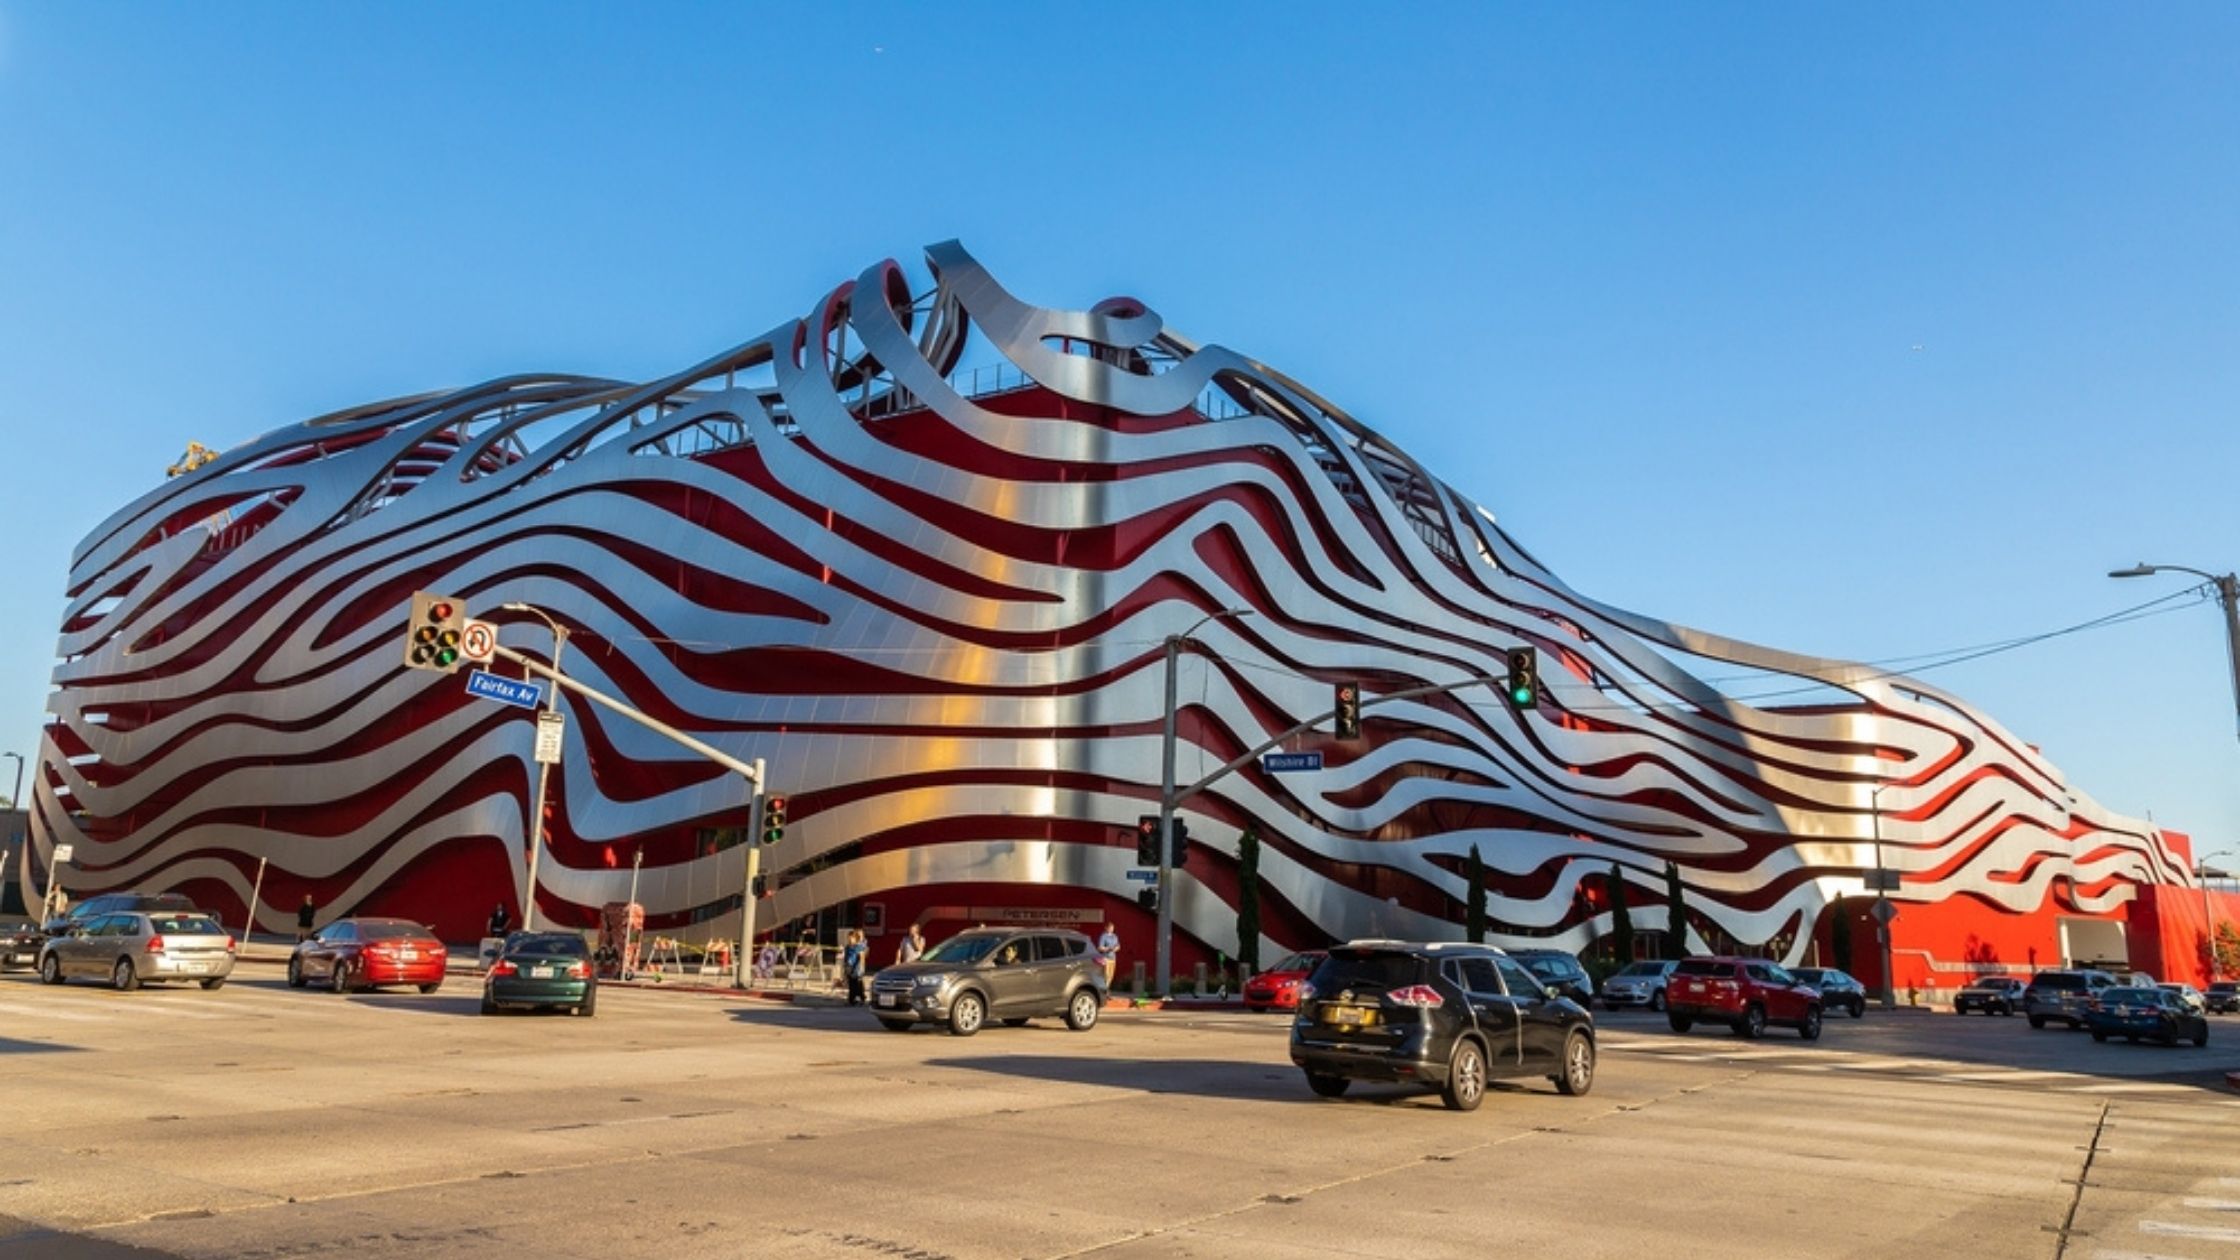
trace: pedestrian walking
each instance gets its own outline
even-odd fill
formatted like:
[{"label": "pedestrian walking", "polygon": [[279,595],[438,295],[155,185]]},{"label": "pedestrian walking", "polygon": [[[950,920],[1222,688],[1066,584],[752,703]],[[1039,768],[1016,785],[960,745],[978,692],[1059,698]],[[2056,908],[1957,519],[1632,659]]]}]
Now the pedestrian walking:
[{"label": "pedestrian walking", "polygon": [[847,985],[847,1004],[851,1006],[863,1005],[865,1001],[865,967],[868,950],[864,934],[859,930],[851,930],[848,934],[842,956],[843,970]]},{"label": "pedestrian walking", "polygon": [[897,965],[913,963],[923,955],[925,948],[924,938],[920,926],[914,923],[909,927],[906,936],[897,949]]},{"label": "pedestrian walking", "polygon": [[504,903],[500,902],[495,905],[488,922],[488,936],[501,938],[505,936],[510,920],[510,915]]},{"label": "pedestrian walking", "polygon": [[1108,922],[1096,943],[1097,958],[1103,969],[1108,991],[1112,986],[1116,969],[1120,943],[1113,924]]},{"label": "pedestrian walking", "polygon": [[315,915],[315,907],[313,895],[306,893],[297,911],[296,921],[297,925],[296,939],[299,943],[312,938]]}]

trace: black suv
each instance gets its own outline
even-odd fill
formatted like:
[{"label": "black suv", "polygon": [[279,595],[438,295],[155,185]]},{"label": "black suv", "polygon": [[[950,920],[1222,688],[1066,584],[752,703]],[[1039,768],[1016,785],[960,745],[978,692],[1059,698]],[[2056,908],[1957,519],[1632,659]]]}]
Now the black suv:
[{"label": "black suv", "polygon": [[1304,1071],[1310,1090],[1324,1097],[1342,1096],[1354,1080],[1412,1083],[1439,1091],[1448,1107],[1466,1112],[1480,1105],[1489,1079],[1546,1076],[1565,1095],[1585,1094],[1592,1086],[1596,1060],[1595,1025],[1586,1009],[1550,991],[1516,960],[1497,948],[1468,944],[1379,941],[1356,941],[1333,948],[1302,989],[1290,1043],[1291,1060]]},{"label": "black suv", "polygon": [[1595,982],[1574,954],[1555,949],[1517,949],[1507,951],[1507,955],[1520,963],[1547,987],[1585,1008],[1591,1008],[1595,995]]},{"label": "black suv", "polygon": [[2206,1009],[2211,1013],[2240,1012],[2240,984],[2230,981],[2220,981],[2210,985],[2204,994]]},{"label": "black suv", "polygon": [[110,914],[127,913],[194,913],[200,910],[189,897],[175,893],[135,893],[127,892],[96,895],[72,906],[67,913],[46,923],[43,931],[50,936],[63,934],[93,920]]}]

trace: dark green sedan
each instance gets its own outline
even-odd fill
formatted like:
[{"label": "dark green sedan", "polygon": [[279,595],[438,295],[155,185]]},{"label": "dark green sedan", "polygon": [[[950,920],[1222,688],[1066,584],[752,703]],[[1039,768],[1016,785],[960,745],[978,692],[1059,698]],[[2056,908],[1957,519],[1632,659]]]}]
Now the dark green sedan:
[{"label": "dark green sedan", "polygon": [[523,933],[510,935],[486,974],[481,1013],[489,1016],[507,1008],[566,1007],[578,1016],[591,1017],[595,1011],[597,984],[588,948],[582,937],[568,933]]}]

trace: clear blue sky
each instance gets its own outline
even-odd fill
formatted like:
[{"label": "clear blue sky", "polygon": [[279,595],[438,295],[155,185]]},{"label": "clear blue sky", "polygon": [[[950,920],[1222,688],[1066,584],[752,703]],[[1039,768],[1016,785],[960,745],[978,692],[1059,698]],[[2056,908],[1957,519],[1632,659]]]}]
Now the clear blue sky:
[{"label": "clear blue sky", "polygon": [[[2104,571],[2138,560],[2239,568],[2240,10],[2197,6],[1000,6],[0,5],[0,381],[8,454],[0,511],[9,597],[0,627],[0,748],[34,752],[69,548],[104,515],[154,484],[190,438],[221,447],[334,407],[530,369],[647,377],[759,333],[874,260],[958,235],[1022,297],[1057,306],[1137,294],[1182,331],[1251,353],[1311,382],[1475,497],[1576,588],[1622,606],[1794,650],[1877,660],[2053,629],[2166,592],[2178,579],[2113,583]],[[2240,843],[2239,750],[2219,616],[2203,605],[1924,675],[1982,705],[2104,801],[2229,847]]]}]

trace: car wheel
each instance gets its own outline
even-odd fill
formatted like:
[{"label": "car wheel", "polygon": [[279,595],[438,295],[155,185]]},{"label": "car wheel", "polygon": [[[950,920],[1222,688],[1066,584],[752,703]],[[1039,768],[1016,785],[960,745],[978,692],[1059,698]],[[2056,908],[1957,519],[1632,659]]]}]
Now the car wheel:
[{"label": "car wheel", "polygon": [[1662,989],[1652,991],[1649,1005],[1652,1012],[1662,1012],[1666,1007],[1666,996]]},{"label": "car wheel", "polygon": [[215,990],[223,986],[226,982],[224,977],[200,980],[200,985],[205,990]]},{"label": "car wheel", "polygon": [[958,996],[951,1004],[949,1019],[949,1029],[954,1036],[967,1037],[977,1033],[984,1022],[986,1014],[984,1000],[976,993],[967,992]]},{"label": "car wheel", "polygon": [[1326,1098],[1335,1098],[1344,1095],[1350,1087],[1351,1081],[1347,1077],[1308,1072],[1305,1075],[1310,1090],[1317,1095]]},{"label": "car wheel", "polygon": [[128,958],[120,958],[115,965],[112,974],[112,984],[115,989],[121,991],[130,991],[139,987],[139,980],[132,960]]},{"label": "car wheel", "polygon": [[2096,1029],[2091,1031],[2091,1038],[2097,1043],[2102,1043],[2106,1042],[2108,1038],[2108,1033]]},{"label": "car wheel", "polygon": [[1733,1023],[1733,1029],[1736,1035],[1746,1040],[1754,1040],[1761,1036],[1765,1028],[1766,1018],[1763,1008],[1753,1004],[1747,1008],[1741,1017]]},{"label": "car wheel", "polygon": [[1865,1004],[1863,997],[1853,997],[1850,1006],[1850,1014],[1853,1019],[1863,1019]]},{"label": "car wheel", "polygon": [[2205,1047],[2208,1043],[2208,1030],[2206,1020],[2192,1033],[2191,1042],[2196,1048]]},{"label": "car wheel", "polygon": [[573,1013],[579,1017],[594,1017],[596,1004],[596,987],[587,989],[583,1001],[573,1008]]},{"label": "car wheel", "polygon": [[418,985],[419,992],[425,995],[437,992],[441,986],[441,981],[437,982]]},{"label": "car wheel", "polygon": [[2027,1016],[2029,1027],[2033,1029],[2043,1029],[2047,1023],[2044,1017],[2036,1015]]},{"label": "car wheel", "polygon": [[891,1032],[908,1032],[914,1022],[910,1020],[897,1019],[881,1016],[878,1021],[885,1029]]},{"label": "car wheel", "polygon": [[1465,1113],[1476,1109],[1482,1100],[1486,1084],[1486,1069],[1483,1054],[1474,1041],[1464,1040],[1457,1043],[1450,1062],[1447,1081],[1441,1096],[1449,1109]]},{"label": "car wheel", "polygon": [[1815,1041],[1821,1036],[1823,1019],[1822,1010],[1817,1006],[1811,1006],[1808,1010],[1798,1029],[1800,1038],[1806,1041]]},{"label": "car wheel", "polygon": [[307,982],[303,972],[300,957],[291,956],[287,969],[287,982],[290,988],[304,988]]},{"label": "car wheel", "polygon": [[43,983],[51,985],[61,985],[65,979],[60,966],[59,958],[50,952],[42,957],[39,967],[40,977]]},{"label": "car wheel", "polygon": [[1567,1038],[1564,1049],[1561,1072],[1552,1078],[1559,1092],[1568,1096],[1585,1095],[1592,1087],[1597,1061],[1593,1041],[1582,1032],[1574,1031]]},{"label": "car wheel", "polygon": [[1025,1027],[1030,1021],[1028,1017],[1006,1017],[1001,1022],[1008,1027]]},{"label": "car wheel", "polygon": [[1675,1033],[1687,1033],[1692,1027],[1693,1019],[1686,1016],[1674,1014],[1668,1014],[1668,1025]]},{"label": "car wheel", "polygon": [[1963,1016],[1968,1013],[1968,1009],[1965,1005],[1955,1002],[1954,1011],[1956,1015]]},{"label": "car wheel", "polygon": [[2011,1017],[2015,1012],[2011,1005],[2001,1003],[1995,1009],[1996,1013],[2003,1017]]},{"label": "car wheel", "polygon": [[1084,1032],[1094,1027],[1101,1011],[1101,1004],[1097,992],[1092,988],[1085,987],[1075,993],[1069,1002],[1066,1013],[1066,1024],[1069,1029],[1076,1032]]},{"label": "car wheel", "polygon": [[338,994],[347,994],[352,986],[349,966],[338,961],[330,972],[329,985],[331,992]]},{"label": "car wheel", "polygon": [[487,1016],[500,1013],[500,1007],[486,994],[482,999],[480,1005],[480,1014]]}]

